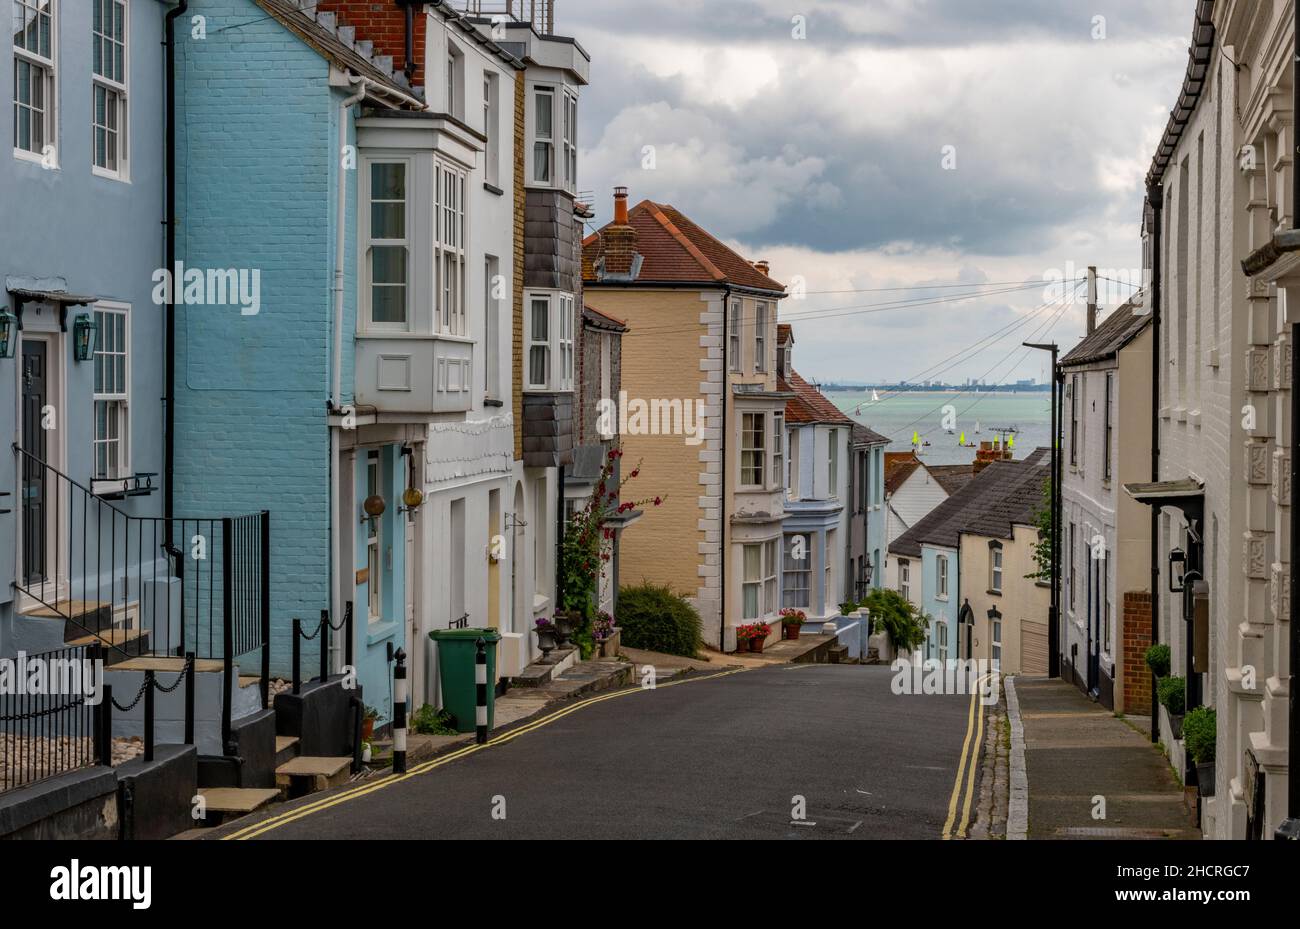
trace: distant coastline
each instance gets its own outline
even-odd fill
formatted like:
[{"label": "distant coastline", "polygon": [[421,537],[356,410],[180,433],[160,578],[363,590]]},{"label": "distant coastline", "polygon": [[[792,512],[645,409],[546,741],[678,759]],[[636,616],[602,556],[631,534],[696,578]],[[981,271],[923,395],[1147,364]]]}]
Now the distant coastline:
[{"label": "distant coastline", "polygon": [[909,384],[846,384],[834,382],[826,382],[819,385],[821,391],[846,392],[888,391],[894,393],[906,392],[911,393],[973,393],[998,394],[1050,393],[1051,388],[1050,384],[1017,385],[968,385],[940,384],[931,385]]}]

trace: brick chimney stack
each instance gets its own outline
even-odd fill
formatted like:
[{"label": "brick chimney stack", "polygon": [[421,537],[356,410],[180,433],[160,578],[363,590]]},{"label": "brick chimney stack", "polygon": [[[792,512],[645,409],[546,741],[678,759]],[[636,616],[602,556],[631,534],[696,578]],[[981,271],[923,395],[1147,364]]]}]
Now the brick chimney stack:
[{"label": "brick chimney stack", "polygon": [[[313,8],[316,12],[337,14],[339,25],[355,26],[357,41],[368,40],[372,42],[376,54],[392,57],[394,71],[402,71],[405,60],[406,28],[404,4],[388,0],[316,0]],[[412,87],[424,86],[425,32],[426,28],[422,5],[415,5],[413,44],[414,72],[408,77]]]},{"label": "brick chimney stack", "polygon": [[627,275],[631,273],[637,246],[637,231],[630,225],[628,211],[628,190],[624,185],[614,188],[614,219],[601,233],[601,249],[604,265],[604,273],[612,275]]},{"label": "brick chimney stack", "polygon": [[761,260],[753,261],[753,266],[762,274],[766,276],[769,275],[770,267],[768,260],[765,259]]}]

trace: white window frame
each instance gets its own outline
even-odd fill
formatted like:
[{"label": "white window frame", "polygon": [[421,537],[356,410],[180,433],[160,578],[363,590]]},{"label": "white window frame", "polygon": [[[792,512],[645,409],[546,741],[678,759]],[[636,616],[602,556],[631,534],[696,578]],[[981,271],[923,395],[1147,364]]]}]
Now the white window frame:
[{"label": "white window frame", "polygon": [[[91,470],[94,481],[121,481],[133,475],[131,460],[131,427],[130,404],[132,366],[131,361],[131,330],[130,305],[116,302],[99,302],[92,307],[93,317],[98,326],[94,354],[94,371],[92,375],[93,407],[93,427]],[[99,376],[109,364],[109,358],[122,365],[121,390],[103,390]],[[118,450],[117,467],[101,470],[99,464],[99,450],[101,446],[108,447],[115,444]],[[107,404],[110,414],[106,422],[115,422],[117,429],[116,437],[100,434],[99,405]],[[119,317],[122,321],[122,346],[117,346],[115,337],[110,340],[108,319]]]},{"label": "white window frame", "polygon": [[[742,544],[742,585],[741,608],[742,620],[761,620],[775,612],[778,587],[778,572],[777,551],[778,539],[761,542]],[[752,549],[758,549],[758,573],[756,577],[751,576],[749,563],[746,554]],[[756,612],[752,615],[747,611],[745,601],[745,591],[754,588]]]},{"label": "white window frame", "polygon": [[[742,411],[740,420],[741,430],[740,455],[739,459],[740,473],[738,486],[744,489],[762,489],[766,478],[768,415],[764,412]],[[756,430],[750,427],[749,423],[755,419],[759,422],[760,428]],[[760,444],[756,445],[750,444],[750,440],[757,434]],[[755,472],[759,478],[756,482],[748,480]],[[747,457],[751,463],[746,462]]]},{"label": "white window frame", "polygon": [[498,257],[485,254],[484,263],[484,325],[485,329],[484,346],[484,389],[485,399],[502,399],[500,369],[501,301],[494,296],[494,279],[500,272],[500,261]]},{"label": "white window frame", "polygon": [[937,554],[936,559],[936,599],[945,601],[949,600],[949,557],[945,554]]},{"label": "white window frame", "polygon": [[494,187],[498,185],[500,177],[500,97],[499,93],[500,83],[498,74],[485,70],[483,76],[483,100],[484,132],[487,137],[485,148],[485,181]]},{"label": "white window frame", "polygon": [[[530,290],[524,294],[525,351],[524,366],[525,389],[531,391],[566,392],[574,390],[576,355],[576,303],[574,295],[560,291]],[[547,306],[546,317],[548,330],[543,338],[535,337],[533,322],[534,301],[545,301]],[[541,382],[532,377],[532,358],[534,349],[546,350],[546,377]]]},{"label": "white window frame", "polygon": [[799,471],[798,462],[800,429],[791,429],[788,436],[789,440],[785,460],[785,485],[787,499],[797,500],[799,496]]},{"label": "white window frame", "polygon": [[767,369],[766,359],[768,308],[766,301],[757,301],[755,307],[754,368],[756,373],[764,373]]},{"label": "white window frame", "polygon": [[[47,147],[52,155],[52,167],[58,167],[59,142],[57,105],[59,90],[58,70],[60,17],[57,0],[49,0],[50,44],[48,57],[14,44],[13,51],[14,60],[13,73],[14,86],[12,104],[14,135],[12,142],[15,158],[45,164]],[[29,103],[19,103],[17,73],[19,63],[25,64],[33,71],[40,72],[43,109],[39,111],[41,115],[42,144],[39,151],[20,147],[17,132],[18,111],[20,107],[27,111],[27,120],[37,110]],[[41,15],[40,0],[10,0],[11,12],[20,7],[26,12]]]},{"label": "white window frame", "polygon": [[839,458],[839,429],[829,429],[828,434],[828,485],[827,498],[838,498]]},{"label": "white window frame", "polygon": [[1001,593],[1004,574],[1004,549],[999,543],[993,543],[990,547],[990,592]]},{"label": "white window frame", "polygon": [[1002,656],[1002,630],[1003,620],[999,618],[991,620],[991,658],[1000,668],[1000,663]]},{"label": "white window frame", "polygon": [[[364,247],[362,257],[362,320],[365,330],[410,332],[412,321],[413,258],[412,251],[412,186],[415,166],[410,158],[396,157],[375,157],[364,160],[361,180],[363,193],[361,215],[364,231]],[[401,165],[404,170],[404,230],[402,239],[379,239],[374,237],[372,226],[372,169],[379,165]],[[387,321],[375,322],[373,296],[375,286],[396,286],[391,284],[375,284],[373,280],[373,254],[376,247],[404,249],[405,255],[404,320],[400,322]],[[398,201],[380,201],[386,203],[395,203]]]},{"label": "white window frame", "polygon": [[741,373],[743,368],[741,328],[743,324],[743,305],[740,299],[731,300],[728,314],[729,364],[729,370],[733,373]]},{"label": "white window frame", "polygon": [[779,488],[783,479],[784,471],[785,441],[785,416],[783,412],[773,413],[772,444],[773,448],[770,487]]},{"label": "white window frame", "polygon": [[910,560],[906,559],[899,559],[899,592],[903,599],[911,602],[910,591]]},{"label": "white window frame", "polygon": [[468,179],[467,171],[436,158],[434,164],[435,193],[434,254],[435,284],[435,318],[437,331],[445,335],[468,336],[466,305],[467,215],[466,190]]},{"label": "white window frame", "polygon": [[[93,17],[91,42],[103,49],[106,44],[110,49],[120,45],[122,59],[120,81],[94,70],[92,50],[92,130],[91,143],[92,171],[96,176],[123,181],[129,181],[129,91],[130,53],[129,49],[130,11],[127,0],[90,0],[96,9],[105,8],[114,11],[120,7],[122,11],[122,31],[120,44],[113,33],[94,32]],[[98,136],[101,131],[114,133],[116,143],[110,155],[106,143],[106,153],[116,164],[116,168],[98,164]],[[98,97],[102,92],[105,96],[106,108],[111,105],[113,126],[98,123]]]},{"label": "white window frame", "polygon": [[563,162],[563,186],[566,191],[576,194],[577,186],[577,95],[566,87],[559,98],[563,112],[562,119],[561,146],[560,151]]},{"label": "white window frame", "polygon": [[[811,535],[807,533],[791,533],[784,536],[784,549],[782,557],[782,607],[809,609],[811,605],[811,580],[812,576],[811,557]],[[790,554],[793,549],[795,540],[804,539],[804,557],[800,559],[793,559]],[[802,593],[802,597],[795,597],[790,595]],[[802,584],[795,583],[801,580]]]},{"label": "white window frame", "polygon": [[949,651],[949,632],[947,623],[942,620],[937,620],[935,625],[936,633],[935,639],[936,643],[936,656],[940,662],[947,662]]},{"label": "white window frame", "polygon": [[[531,145],[527,154],[529,162],[528,172],[531,183],[537,186],[556,187],[556,110],[555,103],[558,92],[554,86],[533,86],[530,93]],[[544,137],[541,133],[538,116],[543,98],[548,101],[547,106],[550,118],[549,132]],[[547,174],[544,178],[537,175],[537,154],[540,149],[545,149]]]}]

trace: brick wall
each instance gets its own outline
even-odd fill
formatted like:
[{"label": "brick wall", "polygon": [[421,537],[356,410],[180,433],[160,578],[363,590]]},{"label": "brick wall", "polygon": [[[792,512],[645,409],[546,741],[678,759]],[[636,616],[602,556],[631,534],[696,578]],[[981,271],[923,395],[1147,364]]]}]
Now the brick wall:
[{"label": "brick wall", "polygon": [[1121,651],[1122,670],[1121,674],[1122,692],[1122,704],[1117,705],[1116,709],[1130,715],[1149,715],[1151,708],[1151,675],[1145,661],[1145,653],[1151,644],[1151,594],[1145,591],[1128,591],[1123,594]]},{"label": "brick wall", "polygon": [[[239,30],[219,32],[210,27],[205,41],[192,40],[186,29],[178,29],[178,259],[193,268],[244,268],[260,270],[261,310],[247,317],[233,307],[183,306],[177,310],[175,503],[178,515],[232,515],[270,509],[272,540],[272,672],[286,673],[291,652],[291,618],[316,616],[328,603],[329,539],[329,447],[325,402],[330,389],[329,344],[322,309],[330,306],[333,216],[332,169],[335,165],[337,97],[329,90],[327,62],[249,0],[204,0],[190,9],[214,22],[249,22]],[[355,257],[348,234],[344,333],[355,332]],[[350,395],[352,342],[343,348],[345,401]],[[304,665],[314,667],[317,641],[304,645]],[[356,219],[354,192],[349,192],[349,224]],[[253,48],[257,64],[274,61],[275,68],[249,67]]]},{"label": "brick wall", "polygon": [[[405,60],[405,11],[392,0],[317,0],[316,6],[317,12],[332,12],[339,16],[339,24],[357,27],[357,40],[370,40],[374,44],[375,54],[392,56],[395,71],[402,71]],[[424,87],[423,65],[425,58],[426,18],[417,8],[414,23],[414,57],[416,68],[411,80],[412,86]]]}]

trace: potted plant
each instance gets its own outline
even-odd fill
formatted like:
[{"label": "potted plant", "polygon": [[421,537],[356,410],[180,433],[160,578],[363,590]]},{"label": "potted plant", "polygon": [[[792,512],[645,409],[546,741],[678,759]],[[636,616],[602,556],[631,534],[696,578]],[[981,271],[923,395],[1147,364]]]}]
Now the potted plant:
[{"label": "potted plant", "polygon": [[802,610],[794,608],[784,608],[780,613],[784,638],[791,640],[799,640],[801,627],[807,620],[806,613]]},{"label": "potted plant", "polygon": [[1186,682],[1182,676],[1169,676],[1159,680],[1157,688],[1159,702],[1165,709],[1168,715],[1173,737],[1181,740],[1185,709],[1185,696]]},{"label": "potted plant", "polygon": [[576,611],[558,610],[555,614],[553,627],[557,645],[562,646],[568,644],[575,631],[581,626],[582,616],[580,612]]},{"label": "potted plant", "polygon": [[601,657],[612,657],[617,654],[618,638],[618,631],[613,617],[607,612],[602,610],[598,613],[596,618],[593,622],[592,631],[594,639],[600,651]]},{"label": "potted plant", "polygon": [[749,624],[741,624],[736,628],[737,647],[736,652],[744,652],[750,650],[750,640],[753,634],[753,627]]},{"label": "potted plant", "polygon": [[1184,743],[1196,766],[1198,791],[1201,797],[1213,797],[1215,793],[1215,761],[1217,726],[1216,711],[1207,707],[1196,707],[1183,718],[1182,729]]},{"label": "potted plant", "polygon": [[556,624],[544,617],[540,617],[535,622],[534,631],[537,637],[539,647],[543,654],[543,661],[548,660],[550,652],[556,647]]},{"label": "potted plant", "polygon": [[1158,643],[1149,647],[1145,654],[1145,661],[1147,665],[1157,679],[1165,678],[1169,675],[1171,664],[1171,653],[1169,645],[1165,643]]},{"label": "potted plant", "polygon": [[764,648],[766,639],[770,634],[771,630],[769,624],[765,622],[759,622],[751,625],[751,635],[749,639],[749,644],[751,652],[762,653]]},{"label": "potted plant", "polygon": [[376,721],[379,715],[379,711],[375,708],[365,704],[363,716],[361,736],[363,743],[369,743],[373,738],[373,732]]}]

